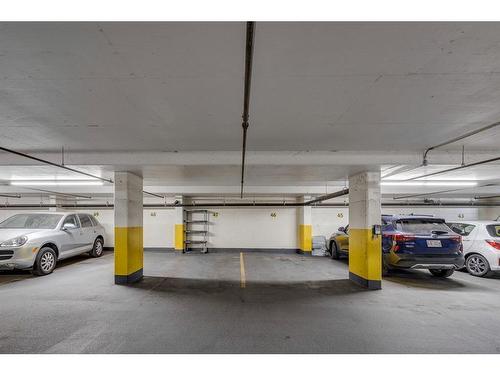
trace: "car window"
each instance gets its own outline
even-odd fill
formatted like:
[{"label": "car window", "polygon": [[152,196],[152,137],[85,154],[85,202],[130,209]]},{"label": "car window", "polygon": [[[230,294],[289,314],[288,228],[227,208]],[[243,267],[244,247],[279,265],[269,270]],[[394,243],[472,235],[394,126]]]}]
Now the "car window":
[{"label": "car window", "polygon": [[79,228],[80,226],[80,225],[76,216],[77,215],[69,215],[64,221],[63,226],[68,223],[75,225],[75,227]]},{"label": "car window", "polygon": [[390,231],[394,230],[393,224],[392,221],[390,221],[382,220],[382,231]]},{"label": "car window", "polygon": [[0,228],[23,229],[54,229],[57,225],[63,216],[64,215],[46,214],[17,214],[10,217],[1,223],[0,224]]},{"label": "car window", "polygon": [[89,216],[90,220],[91,219],[93,226],[98,226],[99,224],[97,220],[94,216],[90,215]]},{"label": "car window", "polygon": [[89,215],[84,214],[80,214],[78,215],[81,223],[81,226],[85,228],[86,227],[92,227],[93,225],[91,220],[89,216]]},{"label": "car window", "polygon": [[500,223],[499,225],[493,224],[489,225],[487,225],[486,228],[491,237],[500,237]]},{"label": "car window", "polygon": [[450,228],[446,225],[442,219],[431,219],[419,218],[417,219],[402,219],[397,221],[397,225],[400,230],[408,233],[421,234],[427,234],[433,231],[439,231],[450,232]]},{"label": "car window", "polygon": [[475,226],[475,225],[464,223],[447,223],[448,227],[453,231],[458,234],[462,236],[467,236],[474,230]]}]

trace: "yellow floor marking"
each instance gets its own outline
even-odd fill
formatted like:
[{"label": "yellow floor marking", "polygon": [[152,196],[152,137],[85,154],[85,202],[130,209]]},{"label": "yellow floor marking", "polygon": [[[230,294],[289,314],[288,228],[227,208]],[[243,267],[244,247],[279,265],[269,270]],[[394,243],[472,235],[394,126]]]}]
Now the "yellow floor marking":
[{"label": "yellow floor marking", "polygon": [[246,286],[246,281],[245,268],[244,263],[243,252],[240,252],[240,286],[241,288],[245,288]]}]

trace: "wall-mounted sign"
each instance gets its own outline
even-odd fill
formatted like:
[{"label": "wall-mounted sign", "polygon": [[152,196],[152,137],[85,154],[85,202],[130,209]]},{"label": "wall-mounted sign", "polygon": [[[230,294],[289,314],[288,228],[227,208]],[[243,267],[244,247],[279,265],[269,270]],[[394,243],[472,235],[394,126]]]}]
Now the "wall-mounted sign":
[{"label": "wall-mounted sign", "polygon": [[274,218],[278,217],[277,216],[277,213],[276,212],[272,212],[270,216]]},{"label": "wall-mounted sign", "polygon": [[338,213],[337,216],[339,218],[343,218],[343,213]]},{"label": "wall-mounted sign", "polygon": [[219,213],[217,212],[213,212],[212,215],[214,217],[218,217],[219,215]]}]

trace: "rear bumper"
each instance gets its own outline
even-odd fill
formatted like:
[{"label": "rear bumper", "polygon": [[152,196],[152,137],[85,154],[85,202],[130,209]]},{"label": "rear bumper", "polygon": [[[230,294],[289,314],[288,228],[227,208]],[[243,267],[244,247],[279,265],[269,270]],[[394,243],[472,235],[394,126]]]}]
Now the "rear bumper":
[{"label": "rear bumper", "polygon": [[458,256],[453,257],[447,256],[418,256],[402,254],[396,256],[394,255],[389,257],[388,263],[391,267],[409,269],[461,269],[464,265],[464,256]]}]

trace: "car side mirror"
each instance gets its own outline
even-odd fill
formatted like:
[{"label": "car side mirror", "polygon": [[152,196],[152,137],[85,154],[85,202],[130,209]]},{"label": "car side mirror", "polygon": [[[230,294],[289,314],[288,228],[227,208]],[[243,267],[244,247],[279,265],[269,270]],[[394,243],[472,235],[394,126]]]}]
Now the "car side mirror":
[{"label": "car side mirror", "polygon": [[62,228],[63,231],[72,230],[72,229],[76,229],[76,226],[72,223],[65,223]]},{"label": "car side mirror", "polygon": [[338,231],[346,233],[345,232],[345,227],[342,226],[338,228]]}]

